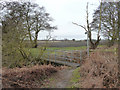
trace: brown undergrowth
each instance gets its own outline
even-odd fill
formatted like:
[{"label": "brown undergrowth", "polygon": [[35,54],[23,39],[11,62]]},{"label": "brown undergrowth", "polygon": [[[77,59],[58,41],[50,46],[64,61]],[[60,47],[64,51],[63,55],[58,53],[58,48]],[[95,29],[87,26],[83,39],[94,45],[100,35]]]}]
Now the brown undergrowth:
[{"label": "brown undergrowth", "polygon": [[83,64],[80,68],[80,71],[81,79],[79,83],[80,85],[80,87],[85,88],[115,88],[119,86],[117,86],[118,80],[117,76],[118,72],[117,56],[115,53],[111,52],[106,52],[96,51],[91,53],[89,58],[86,58],[84,63]]},{"label": "brown undergrowth", "polygon": [[40,88],[42,84],[42,81],[53,73],[57,72],[57,69],[51,65],[43,65],[41,66],[37,65],[32,67],[27,68],[29,67],[17,68],[11,69],[3,68],[2,79],[3,88],[10,88],[14,87],[15,89],[15,87],[20,88],[32,88],[30,87],[35,88]]}]

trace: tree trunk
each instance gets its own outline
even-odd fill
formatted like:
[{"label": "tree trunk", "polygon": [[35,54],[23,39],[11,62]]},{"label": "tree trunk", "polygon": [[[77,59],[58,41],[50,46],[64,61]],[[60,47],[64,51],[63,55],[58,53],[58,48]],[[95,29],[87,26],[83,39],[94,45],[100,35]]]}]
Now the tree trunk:
[{"label": "tree trunk", "polygon": [[91,32],[89,30],[89,35],[90,45],[90,49],[96,49],[99,44],[100,40],[101,40],[99,35],[97,38],[97,41],[95,42],[94,43],[91,37]]},{"label": "tree trunk", "polygon": [[113,39],[109,40],[108,45],[108,47],[110,47],[114,45],[115,44],[115,40],[117,39],[111,38]]},{"label": "tree trunk", "polygon": [[120,85],[120,0],[118,3],[118,88]]},{"label": "tree trunk", "polygon": [[39,46],[37,44],[33,44],[35,45],[31,48],[37,48]]},{"label": "tree trunk", "polygon": [[33,48],[37,48],[38,47],[37,40],[38,39],[35,39],[33,45],[32,49]]},{"label": "tree trunk", "polygon": [[96,49],[99,44],[100,40],[97,40],[95,43],[91,42],[90,43],[91,47],[90,45],[90,49]]},{"label": "tree trunk", "polygon": [[38,47],[37,40],[38,36],[38,32],[36,32],[35,34],[34,45],[33,43],[33,48],[37,48]]},{"label": "tree trunk", "polygon": [[108,47],[110,47],[114,45],[114,41],[110,40],[108,44]]}]

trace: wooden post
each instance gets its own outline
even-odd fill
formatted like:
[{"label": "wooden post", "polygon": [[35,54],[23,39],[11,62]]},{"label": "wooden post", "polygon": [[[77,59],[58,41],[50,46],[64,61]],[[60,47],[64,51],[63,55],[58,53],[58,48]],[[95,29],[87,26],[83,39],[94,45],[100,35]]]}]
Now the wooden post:
[{"label": "wooden post", "polygon": [[119,37],[118,44],[118,86],[120,86],[120,1],[118,1],[118,39]]},{"label": "wooden post", "polygon": [[82,62],[82,51],[80,51],[80,65]]}]

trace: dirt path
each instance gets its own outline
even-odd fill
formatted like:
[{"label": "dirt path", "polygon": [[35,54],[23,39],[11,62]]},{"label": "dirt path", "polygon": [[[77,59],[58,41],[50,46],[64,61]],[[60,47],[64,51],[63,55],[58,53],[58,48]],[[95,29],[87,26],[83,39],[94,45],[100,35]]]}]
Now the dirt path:
[{"label": "dirt path", "polygon": [[70,86],[71,83],[70,80],[72,76],[72,72],[75,70],[72,68],[66,68],[68,69],[64,69],[59,71],[53,75],[47,80],[45,82],[42,87],[43,87],[46,88],[44,87],[51,88],[68,88],[66,87]]}]

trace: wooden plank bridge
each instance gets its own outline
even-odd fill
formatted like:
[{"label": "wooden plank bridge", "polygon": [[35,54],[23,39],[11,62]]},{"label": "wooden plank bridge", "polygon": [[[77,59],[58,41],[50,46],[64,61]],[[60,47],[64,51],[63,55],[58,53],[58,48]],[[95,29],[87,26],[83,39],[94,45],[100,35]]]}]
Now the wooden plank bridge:
[{"label": "wooden plank bridge", "polygon": [[86,53],[84,50],[84,52],[80,50],[71,50],[73,51],[67,50],[68,51],[62,50],[47,50],[47,53],[44,53],[42,57],[42,61],[43,60],[50,62],[64,65],[74,67],[79,67],[81,63],[83,58]]},{"label": "wooden plank bridge", "polygon": [[76,63],[64,61],[55,60],[57,61],[50,59],[44,59],[47,61],[55,63],[62,64],[68,66],[75,67],[79,67],[81,65],[78,63]]}]

